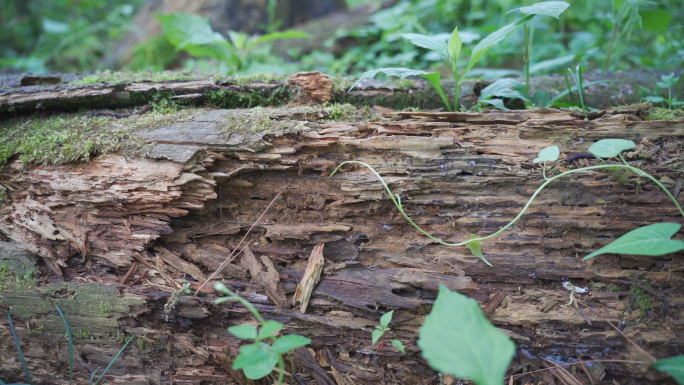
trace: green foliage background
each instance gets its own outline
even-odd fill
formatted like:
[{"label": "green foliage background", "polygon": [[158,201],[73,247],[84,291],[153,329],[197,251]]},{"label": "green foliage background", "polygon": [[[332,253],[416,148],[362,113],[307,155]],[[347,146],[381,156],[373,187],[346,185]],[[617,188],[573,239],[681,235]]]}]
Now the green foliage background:
[{"label": "green foliage background", "polygon": [[[533,4],[537,1],[483,0],[403,0],[374,14],[369,24],[350,30],[337,30],[334,39],[325,42],[325,48],[304,54],[293,49],[284,57],[274,55],[268,46],[256,50],[242,72],[249,73],[279,69],[286,72],[302,70],[318,70],[337,75],[357,75],[369,69],[384,67],[404,67],[441,70],[440,58],[435,54],[415,47],[399,35],[406,33],[434,34],[451,32],[456,25],[462,33],[477,35],[481,38],[518,17],[507,12],[520,6]],[[582,65],[586,70],[601,69],[605,71],[628,69],[673,69],[681,66],[684,55],[684,3],[680,0],[582,0],[574,1],[559,21],[548,18],[536,18],[532,63],[572,55],[571,63]],[[102,60],[118,40],[133,28],[132,19],[145,0],[129,0],[123,3],[100,0],[30,0],[0,2],[0,72],[57,72],[86,73],[104,69]],[[122,69],[141,70],[183,69],[199,72],[211,72],[218,68],[212,60],[190,58],[180,62],[173,46],[160,37],[152,37],[134,49],[134,56]],[[523,31],[518,31],[491,49],[479,66],[497,70],[474,71],[471,76],[499,77],[506,74],[518,74],[523,65]],[[476,41],[463,47],[462,60],[466,60]],[[347,0],[351,6],[367,3],[380,3],[376,0]],[[548,67],[540,72],[560,72],[565,66]],[[343,41],[345,50],[333,50]]]}]

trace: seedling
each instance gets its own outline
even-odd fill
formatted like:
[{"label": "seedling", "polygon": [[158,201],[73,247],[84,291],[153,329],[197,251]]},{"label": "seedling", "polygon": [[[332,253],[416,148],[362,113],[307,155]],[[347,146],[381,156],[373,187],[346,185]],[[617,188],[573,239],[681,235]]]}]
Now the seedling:
[{"label": "seedling", "polygon": [[641,88],[641,92],[649,94],[641,99],[657,104],[666,102],[671,110],[675,106],[684,106],[684,101],[678,100],[677,95],[679,94],[681,86],[677,88],[675,95],[672,94],[672,87],[677,86],[680,81],[680,77],[675,77],[673,72],[668,75],[661,75],[661,81],[656,83],[656,85],[659,89],[663,90],[667,89],[668,94],[668,98],[663,98],[662,96],[652,95],[650,90],[644,87]]},{"label": "seedling", "polygon": [[[372,340],[372,344],[375,345],[379,339],[383,336],[385,332],[386,332],[392,329],[388,327],[392,319],[394,310],[386,313],[381,317],[380,321],[380,325],[376,325],[371,334]],[[405,348],[403,344],[400,340],[394,339],[390,341],[393,346],[403,353],[405,353]],[[384,343],[378,347],[378,350],[381,350],[384,345]]]},{"label": "seedling", "polygon": [[245,69],[245,64],[251,51],[255,46],[266,42],[284,39],[299,38],[306,38],[310,36],[304,32],[291,30],[273,32],[258,36],[251,36],[241,32],[229,31],[230,42],[220,34],[212,30],[208,20],[198,15],[183,13],[176,13],[168,15],[154,15],[161,23],[165,35],[171,44],[178,50],[183,50],[196,57],[211,58],[226,64],[233,73],[237,73]]},{"label": "seedling", "polygon": [[[389,195],[391,200],[405,219],[420,232],[435,242],[445,246],[462,246],[467,245],[475,255],[491,266],[481,253],[480,242],[500,234],[515,224],[524,214],[539,193],[551,183],[559,179],[575,173],[600,169],[607,170],[622,169],[648,179],[658,186],[672,201],[684,218],[684,211],[670,191],[659,181],[654,177],[638,168],[629,165],[621,153],[635,147],[634,141],[620,139],[603,139],[592,145],[588,150],[596,157],[602,159],[619,158],[622,163],[590,166],[566,171],[550,178],[546,176],[546,164],[558,160],[560,152],[557,146],[548,147],[542,150],[533,162],[542,164],[543,177],[545,181],[533,194],[517,216],[497,231],[484,237],[472,237],[466,241],[455,243],[445,242],[428,233],[414,222],[405,212],[399,195],[393,193],[385,181],[372,166],[360,161],[347,161],[342,163],[332,172],[331,177],[345,164],[357,164],[368,168],[379,180]],[[624,235],[605,247],[586,256],[583,261],[605,253],[618,253],[623,254],[657,256],[684,250],[684,241],[670,239],[680,229],[681,225],[676,223],[660,223],[642,227]]]},{"label": "seedling", "polygon": [[[276,337],[279,331],[285,328],[284,324],[271,320],[266,321],[252,304],[229,289],[223,283],[218,283],[214,286],[217,291],[228,295],[215,300],[217,304],[232,301],[237,301],[247,308],[254,316],[261,326],[258,330],[254,325],[246,324],[229,327],[229,332],[238,338],[247,341],[255,341],[250,344],[241,346],[232,368],[236,370],[242,369],[246,377],[253,380],[260,379],[268,375],[279,365],[277,384],[283,384],[285,369],[284,355],[289,355],[291,351],[305,346],[312,342],[309,338],[298,335],[287,335]],[[265,342],[271,342],[270,346]]]},{"label": "seedling", "polygon": [[363,73],[350,89],[350,91],[362,80],[375,77],[379,73],[383,73],[389,76],[396,76],[402,79],[411,76],[420,76],[427,80],[436,90],[444,103],[447,110],[452,111],[457,111],[459,107],[460,87],[469,72],[480,58],[493,46],[500,42],[508,35],[522,25],[533,19],[537,15],[547,15],[557,18],[570,5],[563,1],[546,1],[527,7],[519,8],[526,16],[519,20],[503,27],[484,38],[473,49],[470,59],[465,68],[459,71],[459,59],[464,41],[456,26],[451,34],[446,33],[430,36],[419,34],[405,34],[401,36],[418,47],[426,48],[436,52],[441,56],[450,70],[456,82],[454,93],[454,103],[452,108],[440,84],[441,72],[431,72],[406,68],[380,68]]}]

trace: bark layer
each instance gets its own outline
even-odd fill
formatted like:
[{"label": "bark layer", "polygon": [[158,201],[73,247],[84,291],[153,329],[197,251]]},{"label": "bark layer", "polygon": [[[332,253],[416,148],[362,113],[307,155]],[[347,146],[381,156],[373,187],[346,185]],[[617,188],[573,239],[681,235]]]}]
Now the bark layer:
[{"label": "bark layer", "polygon": [[[94,157],[88,162],[54,166],[25,164],[14,158],[0,172],[5,191],[0,222],[1,233],[41,257],[39,265],[28,259],[17,267],[17,250],[1,253],[9,263],[2,282],[0,306],[11,309],[33,376],[41,381],[65,380],[66,341],[54,305],[59,305],[81,338],[76,339],[78,379],[82,382],[95,367],[104,367],[128,334],[140,337],[111,372],[111,383],[250,383],[229,368],[240,343],[225,328],[251,320],[249,312],[237,305],[214,306],[214,290],[204,288],[198,297],[178,295],[181,282],[204,280],[227,259],[253,224],[247,239],[252,258],[236,257],[217,277],[256,305],[265,317],[287,324],[287,331],[312,338],[311,349],[296,352],[297,374],[307,383],[342,383],[344,377],[356,383],[439,383],[416,348],[418,330],[441,284],[470,296],[482,304],[489,318],[516,342],[519,353],[510,370],[516,374],[544,367],[547,360],[647,359],[607,324],[608,320],[657,358],[678,355],[683,348],[684,266],[680,254],[657,257],[607,255],[583,263],[580,258],[636,227],[662,221],[682,223],[677,211],[664,193],[647,180],[617,173],[588,172],[557,182],[543,192],[516,226],[482,245],[490,268],[464,248],[449,248],[433,243],[405,222],[374,175],[362,167],[346,167],[331,179],[327,176],[341,161],[360,160],[373,166],[400,198],[411,219],[434,235],[451,242],[492,233],[511,220],[543,181],[539,166],[531,163],[541,148],[558,144],[564,160],[602,138],[624,138],[638,143],[626,158],[657,177],[678,195],[681,183],[683,121],[641,121],[636,110],[597,112],[586,122],[580,113],[556,110],[447,114],[405,113],[390,119],[331,121],[328,109],[286,109],[246,110],[214,110],[187,122],[147,129],[138,134],[154,146],[147,158],[131,158],[117,153]],[[314,246],[324,242],[323,276],[313,291],[305,314],[282,304],[282,295],[291,300]],[[607,363],[594,367],[593,379],[665,383],[662,375],[643,366]],[[409,354],[370,345],[370,331],[384,312],[395,309],[391,337],[402,340]],[[4,381],[22,378],[6,321],[0,327],[1,377]],[[564,307],[570,293],[560,285],[564,280],[590,288],[578,307]],[[560,381],[561,372],[523,376],[515,381]],[[587,375],[577,366],[571,373],[584,381]],[[576,166],[560,163],[550,173]],[[28,278],[20,266],[36,269]],[[260,130],[242,131],[244,124]]]}]

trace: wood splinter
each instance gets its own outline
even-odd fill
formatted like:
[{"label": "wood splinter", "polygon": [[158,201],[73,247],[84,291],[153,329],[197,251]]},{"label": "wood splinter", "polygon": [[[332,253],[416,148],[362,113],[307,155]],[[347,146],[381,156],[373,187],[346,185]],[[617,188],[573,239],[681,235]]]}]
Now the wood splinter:
[{"label": "wood splinter", "polygon": [[325,262],[323,254],[324,243],[318,243],[313,249],[309,258],[306,270],[295,292],[293,300],[293,307],[299,302],[300,304],[300,311],[305,314],[313,289],[319,281],[321,273]]}]

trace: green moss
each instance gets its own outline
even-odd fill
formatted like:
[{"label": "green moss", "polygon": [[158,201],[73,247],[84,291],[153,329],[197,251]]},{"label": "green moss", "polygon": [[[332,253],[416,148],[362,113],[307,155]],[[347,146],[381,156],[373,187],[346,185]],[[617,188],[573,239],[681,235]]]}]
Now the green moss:
[{"label": "green moss", "polygon": [[113,311],[113,306],[112,302],[108,301],[100,301],[99,315],[103,317],[108,317],[112,315]]},{"label": "green moss", "polygon": [[194,80],[198,79],[198,75],[187,72],[161,71],[115,71],[106,70],[99,71],[92,75],[84,77],[80,80],[69,83],[69,85],[82,85],[103,83],[114,84],[124,84],[147,81],[154,82],[190,80]]},{"label": "green moss", "polygon": [[230,83],[234,85],[242,86],[247,85],[253,83],[264,83],[283,82],[287,80],[288,76],[276,74],[265,74],[259,73],[259,74],[231,76],[218,74],[218,75],[211,76],[213,80],[220,83]]},{"label": "green moss", "polygon": [[650,121],[655,120],[677,120],[684,119],[684,110],[680,109],[676,109],[670,110],[672,109],[656,107],[651,109],[645,119]]},{"label": "green moss", "polygon": [[631,172],[623,168],[606,168],[606,172],[608,175],[609,179],[613,180],[617,182],[622,185],[626,184],[629,180]]},{"label": "green moss", "polygon": [[1,291],[6,287],[8,278],[10,276],[11,272],[9,266],[7,262],[6,262],[0,265],[0,291]]},{"label": "green moss", "polygon": [[78,330],[72,330],[72,336],[77,338],[84,339],[89,339],[91,338],[91,334],[89,331],[80,329]]},{"label": "green moss", "polygon": [[637,286],[632,286],[630,290],[630,294],[634,301],[634,306],[639,308],[638,309],[640,317],[644,317],[648,315],[648,312],[653,310],[653,307],[648,296],[645,291]]},{"label": "green moss", "polygon": [[205,109],[186,109],[176,111],[176,107],[171,108],[167,103],[161,110],[119,119],[103,116],[87,116],[82,113],[24,117],[16,118],[7,121],[0,130],[0,137],[10,137],[0,144],[0,164],[5,163],[12,156],[19,155],[21,162],[28,163],[60,164],[74,161],[88,161],[91,156],[119,151],[131,156],[146,154],[152,146],[135,133],[137,132],[190,120],[196,116],[205,113]]}]

